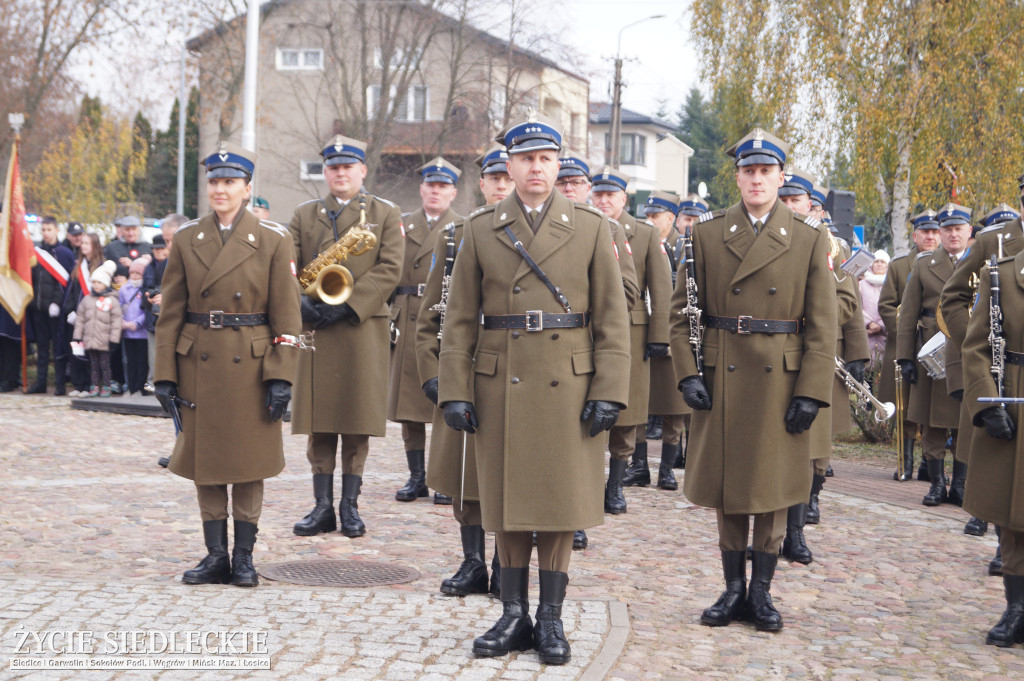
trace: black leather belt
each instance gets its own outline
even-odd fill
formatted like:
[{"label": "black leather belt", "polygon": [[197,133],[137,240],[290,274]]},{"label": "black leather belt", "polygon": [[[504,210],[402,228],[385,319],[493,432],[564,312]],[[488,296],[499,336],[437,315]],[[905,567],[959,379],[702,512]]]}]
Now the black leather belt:
[{"label": "black leather belt", "polygon": [[205,328],[217,329],[226,327],[259,326],[269,324],[269,315],[265,313],[226,313],[222,311],[213,311],[206,313],[187,312],[185,319],[186,323],[197,324]]},{"label": "black leather belt", "polygon": [[529,311],[524,314],[498,315],[483,315],[482,324],[485,329],[524,329],[529,332],[541,331],[548,328],[576,328],[588,326],[590,319],[589,313],[544,313],[540,311]]},{"label": "black leather belt", "polygon": [[1024,353],[1020,353],[1006,350],[1005,353],[1005,362],[1009,364],[1024,366]]},{"label": "black leather belt", "polygon": [[936,317],[936,313],[934,309],[928,308],[922,308],[920,314],[921,317],[928,317],[932,318]]},{"label": "black leather belt", "polygon": [[420,297],[422,297],[425,289],[425,284],[417,284],[419,285],[401,286],[396,287],[395,292],[396,295],[410,295]]},{"label": "black leather belt", "polygon": [[800,333],[803,329],[803,324],[801,320],[774,320],[756,319],[749,316],[727,317],[708,315],[707,320],[707,327],[726,330],[742,335],[747,335],[753,333],[764,333],[768,334],[783,333]]}]

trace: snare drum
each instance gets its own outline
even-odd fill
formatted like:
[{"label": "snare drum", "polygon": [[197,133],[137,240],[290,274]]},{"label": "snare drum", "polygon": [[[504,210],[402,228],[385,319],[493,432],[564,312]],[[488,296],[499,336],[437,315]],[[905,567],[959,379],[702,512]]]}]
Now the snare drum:
[{"label": "snare drum", "polygon": [[940,331],[928,340],[921,348],[917,357],[918,361],[923,365],[930,377],[934,380],[941,380],[945,378],[945,345],[948,338]]}]

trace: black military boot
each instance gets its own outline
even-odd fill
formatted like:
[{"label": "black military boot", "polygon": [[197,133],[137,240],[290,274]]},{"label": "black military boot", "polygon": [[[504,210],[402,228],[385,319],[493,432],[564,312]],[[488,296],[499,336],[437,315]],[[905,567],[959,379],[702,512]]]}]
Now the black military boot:
[{"label": "black military boot", "polygon": [[647,452],[648,446],[646,441],[636,443],[631,463],[626,469],[623,476],[623,486],[645,486],[649,485],[651,481],[647,458]]},{"label": "black military boot", "polygon": [[322,532],[332,532],[336,530],[337,524],[333,503],[333,474],[313,474],[313,481],[314,496],[316,501],[314,509],[301,520],[294,524],[293,533],[299,536],[313,536]]},{"label": "black military boot", "polygon": [[987,522],[976,517],[972,516],[965,524],[963,531],[965,534],[973,536],[984,536],[987,532],[988,526]]},{"label": "black military boot", "polygon": [[812,487],[810,492],[806,515],[805,519],[807,524],[818,524],[820,521],[819,495],[825,482],[825,476],[814,474],[812,480]]},{"label": "black military boot", "polygon": [[357,500],[360,492],[361,482],[361,476],[350,474],[342,474],[342,497],[339,507],[339,511],[341,523],[341,533],[347,537],[353,538],[363,536],[367,530],[358,513]]},{"label": "black military boot", "polygon": [[462,544],[464,556],[464,560],[454,576],[443,580],[440,589],[442,593],[455,596],[464,596],[468,594],[477,594],[488,593],[488,577],[487,566],[484,560],[484,540],[485,534],[482,526],[460,526]]},{"label": "black military boot", "polygon": [[967,469],[967,464],[959,461],[954,458],[952,477],[947,495],[946,502],[958,506],[962,506]]},{"label": "black military boot", "polygon": [[754,551],[752,555],[752,568],[750,586],[747,596],[747,613],[749,620],[753,622],[758,631],[780,631],[783,627],[783,622],[780,614],[774,606],[769,592],[771,583],[777,563],[778,555],[773,553]]},{"label": "black military boot", "polygon": [[502,567],[500,581],[503,612],[498,621],[483,635],[473,640],[473,654],[482,657],[494,657],[504,655],[512,651],[528,650],[533,648],[533,623],[528,610],[528,567],[512,568]]},{"label": "black military boot", "polygon": [[589,544],[589,540],[585,531],[583,529],[574,531],[572,550],[582,550],[587,548]]},{"label": "black military boot", "polygon": [[988,632],[986,643],[1000,647],[1011,647],[1016,643],[1024,642],[1024,576],[1012,575],[1003,575],[1005,597],[1007,607],[998,623]]},{"label": "black military boot", "polygon": [[688,444],[689,430],[688,428],[677,446],[678,447],[676,459],[673,464],[673,468],[678,469],[685,469],[686,457],[686,452]]},{"label": "black military boot", "polygon": [[183,583],[192,585],[203,584],[228,584],[231,580],[231,567],[227,549],[227,519],[203,522],[203,534],[208,553],[195,568],[185,571],[182,578]]},{"label": "black military boot", "polygon": [[898,468],[893,475],[893,480],[900,481],[909,481],[913,479],[913,449],[915,441],[915,436],[908,436],[904,438],[903,447],[903,474],[901,478]]},{"label": "black military boot", "polygon": [[922,457],[917,473],[917,480],[920,481],[931,482],[927,466],[927,460],[922,452]]},{"label": "black military boot", "polygon": [[410,477],[406,484],[395,493],[395,500],[409,502],[429,495],[425,480],[425,450],[411,450],[406,452],[407,460],[410,473]]},{"label": "black military boot", "polygon": [[813,554],[806,544],[803,529],[806,522],[808,504],[798,504],[788,508],[786,535],[782,545],[782,555],[790,561],[800,563],[805,565],[813,562]]},{"label": "black military boot", "polygon": [[663,416],[648,416],[645,438],[646,440],[657,439],[661,439],[663,434]]},{"label": "black military boot", "polygon": [[436,505],[452,505],[453,503],[452,497],[442,494],[438,492],[435,492],[433,498],[433,503]]},{"label": "black military boot", "polygon": [[230,581],[232,585],[244,587],[256,587],[259,582],[257,573],[253,564],[252,555],[258,529],[254,523],[244,521],[234,520],[234,545],[232,553],[231,577]]},{"label": "black military boot", "polygon": [[496,546],[495,549],[491,565],[491,576],[488,594],[496,598],[500,597],[500,564]]},{"label": "black military boot", "polygon": [[[995,555],[988,565],[988,574],[992,576],[999,576],[1003,574],[1003,565],[1001,553],[1001,542],[997,542],[997,547]],[[997,538],[1001,539],[1001,529],[997,524],[995,527],[995,531]]]},{"label": "black military boot", "polygon": [[605,486],[604,503],[604,512],[611,514],[623,514],[627,512],[627,503],[623,494],[623,480],[627,465],[627,460],[611,458],[609,462],[609,475]]},{"label": "black military boot", "polygon": [[542,663],[558,665],[566,664],[571,658],[570,646],[565,637],[561,617],[562,606],[568,582],[568,574],[562,572],[539,570],[540,595],[533,634],[535,647]]},{"label": "black military boot", "polygon": [[27,389],[26,394],[45,394],[47,391],[47,381],[45,373],[46,369],[44,366],[42,374],[43,378],[37,380]]},{"label": "black military boot", "polygon": [[699,622],[706,626],[727,626],[731,621],[743,619],[746,596],[746,551],[722,551],[721,556],[724,576],[726,584],[726,589],[714,604],[703,611]]},{"label": "black military boot", "polygon": [[945,480],[943,471],[944,463],[944,459],[927,459],[926,461],[929,477],[931,484],[929,491],[923,498],[922,503],[927,506],[937,506],[945,502],[947,498],[947,493],[945,485]]},{"label": "black military boot", "polygon": [[678,489],[678,484],[673,472],[673,465],[677,456],[678,445],[674,444],[665,444],[663,443],[657,483],[658,488],[665,490],[673,491]]}]

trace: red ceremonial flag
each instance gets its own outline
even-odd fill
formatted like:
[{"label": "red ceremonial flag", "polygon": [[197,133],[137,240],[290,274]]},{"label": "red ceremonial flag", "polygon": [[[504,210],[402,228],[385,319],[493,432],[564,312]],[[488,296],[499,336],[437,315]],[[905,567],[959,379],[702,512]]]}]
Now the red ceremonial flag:
[{"label": "red ceremonial flag", "polygon": [[17,139],[13,146],[5,184],[3,210],[0,216],[0,302],[18,324],[23,320],[25,310],[33,296],[31,269],[36,263],[34,245],[29,234],[25,215],[24,200],[19,168],[19,150]]}]

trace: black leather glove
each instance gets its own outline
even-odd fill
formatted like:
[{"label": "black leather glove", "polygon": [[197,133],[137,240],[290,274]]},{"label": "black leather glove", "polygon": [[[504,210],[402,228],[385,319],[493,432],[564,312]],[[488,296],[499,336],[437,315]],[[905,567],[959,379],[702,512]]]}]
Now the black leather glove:
[{"label": "black leather glove", "polygon": [[321,302],[316,304],[316,310],[320,313],[320,317],[314,324],[315,329],[322,329],[335,323],[354,317],[356,312],[346,303],[342,303],[338,305],[330,305]]},{"label": "black leather glove", "polygon": [[702,377],[697,375],[684,378],[679,384],[678,389],[682,392],[683,398],[687,405],[696,410],[710,410],[712,406],[712,402]]},{"label": "black leather glove", "polygon": [[604,431],[611,429],[614,425],[618,418],[621,408],[619,404],[612,402],[600,400],[588,400],[585,405],[581,414],[581,421],[586,421],[593,418],[589,433],[592,438]]},{"label": "black leather glove", "polygon": [[300,298],[301,303],[300,308],[302,321],[308,323],[316,323],[321,317],[321,315],[317,308],[317,303],[308,296],[303,294]]},{"label": "black leather glove", "polygon": [[176,383],[171,381],[157,381],[154,385],[154,393],[164,411],[171,414],[174,399],[178,394]]},{"label": "black leather glove", "polygon": [[433,377],[422,385],[422,391],[426,396],[434,405],[438,404],[438,377]]},{"label": "black leather glove", "polygon": [[820,407],[817,401],[811,398],[796,396],[792,400],[785,417],[787,433],[798,434],[804,432],[811,426],[817,415]]},{"label": "black leather glove", "polygon": [[273,379],[267,382],[268,386],[266,401],[266,407],[269,412],[271,421],[274,422],[281,420],[290,401],[291,397],[291,385],[286,381],[278,379]]},{"label": "black leather glove", "polygon": [[471,402],[454,401],[445,403],[444,408],[444,419],[446,424],[451,428],[469,433],[475,433],[478,426],[478,422],[474,407]]},{"label": "black leather glove", "polygon": [[918,379],[916,367],[912,360],[902,359],[904,360],[899,360],[900,370],[903,380],[910,384],[916,384]]},{"label": "black leather glove", "polygon": [[667,357],[669,348],[668,344],[662,343],[647,343],[644,355],[644,360],[651,358],[662,358]]},{"label": "black leather glove", "polygon": [[858,382],[863,384],[865,380],[866,368],[866,360],[855,360],[846,363],[844,366],[845,370],[850,374],[852,378]]},{"label": "black leather glove", "polygon": [[993,406],[982,411],[977,416],[982,421],[989,436],[996,439],[1012,440],[1015,432],[1015,425],[1012,419],[1003,406]]},{"label": "black leather glove", "polygon": [[964,392],[962,388],[951,392],[949,396],[959,402],[963,402],[963,396]]}]

